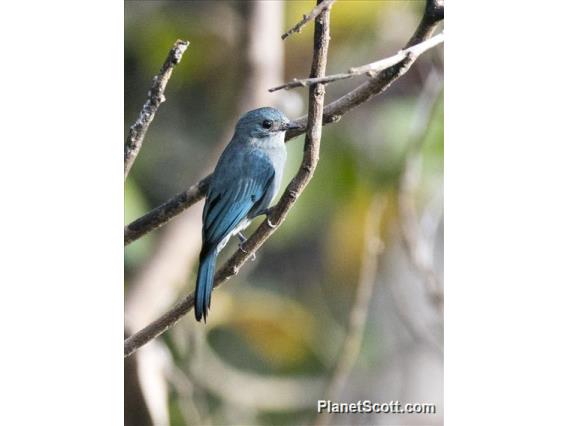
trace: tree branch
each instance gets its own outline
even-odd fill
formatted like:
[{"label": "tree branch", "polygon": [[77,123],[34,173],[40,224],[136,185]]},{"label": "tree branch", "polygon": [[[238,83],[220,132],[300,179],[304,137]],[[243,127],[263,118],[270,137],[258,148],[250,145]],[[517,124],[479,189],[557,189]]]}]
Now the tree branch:
[{"label": "tree branch", "polygon": [[164,95],[164,91],[173,71],[173,69],[181,60],[183,54],[189,45],[188,41],[177,40],[169,52],[167,57],[158,74],[153,77],[152,85],[148,93],[148,97],[135,123],[131,126],[125,143],[124,152],[124,177],[126,178],[141,148],[146,132],[154,117],[159,107],[166,99]]},{"label": "tree branch", "polygon": [[295,79],[292,81],[269,89],[269,93],[283,89],[288,90],[292,88],[305,87],[320,83],[326,84],[337,81],[348,79],[357,76],[366,75],[370,77],[376,77],[379,72],[388,68],[408,58],[416,58],[430,49],[444,42],[444,34],[441,33],[433,37],[411,47],[400,51],[396,55],[358,67],[350,68],[346,73],[342,73],[330,75],[319,78]]},{"label": "tree branch", "polygon": [[286,33],[282,34],[281,39],[284,40],[294,32],[299,33],[306,24],[320,15],[324,8],[328,8],[336,0],[325,0],[320,3],[316,5],[308,15],[304,15],[302,20],[296,24],[293,28],[289,29]]},{"label": "tree branch", "polygon": [[[343,115],[375,96],[384,92],[392,83],[405,74],[415,61],[416,58],[409,57],[387,69],[382,71],[379,75],[363,83],[353,90],[327,105],[324,109],[324,125],[337,122],[341,119]],[[437,25],[444,18],[444,9],[442,0],[427,0],[424,14],[414,34],[404,48],[406,49],[419,43],[431,37]],[[296,124],[302,126],[302,128],[288,132],[286,137],[290,139],[295,137],[302,133],[306,120],[306,116],[295,121]]]},{"label": "tree branch", "polygon": [[124,244],[127,245],[136,240],[150,231],[158,228],[165,224],[172,218],[184,211],[188,207],[196,203],[205,196],[211,176],[209,175],[185,191],[178,194],[134,221],[125,227],[124,234]]},{"label": "tree branch", "polygon": [[[345,114],[371,98],[383,92],[395,81],[406,73],[416,58],[409,57],[387,69],[382,71],[378,76],[371,79],[324,107],[323,125],[337,122]],[[125,246],[156,228],[161,226],[205,196],[207,190],[209,175],[186,191],[176,195],[171,199],[125,227]],[[415,32],[404,48],[410,47],[430,38],[437,25],[444,17],[443,0],[427,0],[424,14],[420,23]],[[300,129],[288,131],[284,140],[288,141],[306,132],[307,116],[296,119],[295,124],[300,125]],[[177,206],[173,209],[169,207]]]},{"label": "tree branch", "polygon": [[[303,160],[298,172],[289,184],[280,200],[271,210],[267,217],[247,241],[243,245],[219,270],[214,277],[214,288],[238,273],[243,264],[249,259],[276,230],[284,221],[288,212],[301,194],[313,175],[319,159],[319,151],[322,129],[325,86],[319,85],[310,86],[307,125]],[[192,292],[177,304],[174,308],[140,331],[125,340],[125,357],[133,353],[141,346],[164,332],[194,307],[194,293]],[[329,31],[329,9],[325,8],[316,19],[314,35],[314,44],[311,77],[319,77],[325,75],[328,47],[330,38]]]}]

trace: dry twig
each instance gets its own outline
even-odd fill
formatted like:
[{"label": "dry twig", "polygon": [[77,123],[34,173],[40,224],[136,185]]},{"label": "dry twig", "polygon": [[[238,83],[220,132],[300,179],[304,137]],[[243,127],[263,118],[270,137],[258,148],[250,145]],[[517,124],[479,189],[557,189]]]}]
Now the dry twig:
[{"label": "dry twig", "polygon": [[293,28],[289,29],[286,33],[282,34],[281,39],[284,40],[293,33],[295,32],[299,33],[306,24],[310,21],[314,19],[321,14],[322,11],[326,8],[328,9],[335,0],[325,0],[320,3],[316,5],[308,15],[304,15],[302,20],[297,23]]},{"label": "dry twig", "polygon": [[422,54],[432,48],[444,42],[444,34],[441,33],[418,44],[403,50],[392,56],[363,66],[350,68],[348,72],[330,75],[319,78],[295,79],[292,81],[269,89],[269,93],[283,89],[288,90],[292,88],[305,87],[320,83],[327,84],[333,82],[351,78],[357,76],[366,75],[370,77],[376,77],[378,73],[402,61],[407,58],[411,58],[415,59]]},{"label": "dry twig", "polygon": [[[416,58],[408,57],[402,61],[383,71],[377,76],[367,81],[338,99],[325,106],[323,113],[323,125],[339,121],[343,115],[375,96],[383,92],[395,81],[406,73]],[[207,176],[189,189],[173,197],[166,202],[125,227],[125,245],[137,239],[167,222],[205,196],[210,176]],[[444,8],[442,0],[427,0],[424,15],[415,32],[405,47],[410,47],[430,38],[439,22],[444,19]],[[294,121],[302,128],[286,132],[286,142],[306,132],[307,115]]]},{"label": "dry twig", "polygon": [[[235,254],[219,269],[215,276],[214,288],[237,273],[242,266],[276,230],[284,221],[288,212],[313,176],[319,159],[319,151],[322,129],[325,88],[323,85],[310,86],[307,125],[304,152],[304,156],[299,170],[286,189],[278,203],[272,208],[270,213],[260,226]],[[140,331],[125,340],[125,356],[132,354],[141,346],[164,332],[194,307],[194,293],[192,292],[183,299],[172,309]],[[329,38],[329,10],[325,9],[316,19],[314,35],[314,45],[311,77],[317,77],[325,75]]]},{"label": "dry twig", "polygon": [[181,61],[183,54],[189,45],[188,41],[177,40],[169,52],[167,57],[158,74],[153,78],[152,85],[148,93],[148,97],[135,123],[131,126],[125,143],[124,152],[124,174],[125,180],[140,150],[147,130],[153,119],[159,107],[165,100],[164,91],[173,71],[174,67]]}]

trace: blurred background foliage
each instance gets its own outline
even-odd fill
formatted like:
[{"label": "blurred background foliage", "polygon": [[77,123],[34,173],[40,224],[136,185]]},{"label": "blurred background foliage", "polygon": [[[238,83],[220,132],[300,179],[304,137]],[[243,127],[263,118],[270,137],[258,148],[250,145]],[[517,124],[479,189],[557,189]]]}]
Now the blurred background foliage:
[{"label": "blurred background foliage", "polygon": [[[431,111],[421,111],[418,100],[431,73],[443,76],[443,49],[439,47],[421,56],[409,72],[382,94],[324,128],[319,165],[313,179],[281,228],[239,274],[214,293],[208,325],[196,323],[191,313],[166,334],[137,353],[137,381],[125,385],[126,424],[144,422],[132,414],[148,411],[147,424],[312,424],[317,400],[322,398],[341,349],[361,273],[367,235],[365,225],[373,199],[380,198],[385,206],[377,220],[385,250],[374,260],[378,264],[361,350],[340,399],[347,401],[362,399],[437,403],[436,416],[343,416],[330,420],[334,424],[442,424],[442,312],[429,298],[420,271],[413,267],[412,256],[402,242],[399,194],[413,140],[417,140],[418,180],[412,192],[419,237],[415,250],[442,280],[443,241],[443,91],[437,90]],[[260,57],[282,57],[272,82],[261,88],[256,101],[281,108],[293,119],[307,113],[307,89],[269,94],[267,88],[309,73],[312,51],[313,23],[283,42],[279,36],[313,7],[313,1],[264,2],[210,1],[126,1],[125,6],[125,133],[137,117],[151,82],[176,38],[192,42],[169,82],[165,101],[146,135],[145,143],[125,185],[125,220],[126,224],[210,173],[240,114],[260,106],[244,103],[243,83],[250,75],[246,31],[262,42]],[[177,298],[193,289],[200,241],[201,203],[160,229],[125,247],[126,322],[128,331],[136,331],[173,304]],[[418,24],[424,7],[423,1],[360,1],[338,0],[331,11],[331,38],[327,74],[335,73],[391,55],[403,47]],[[303,154],[303,136],[289,142],[285,183],[296,173]],[[327,85],[326,104],[360,84],[365,77]],[[253,13],[269,14],[275,25],[265,30],[254,26]],[[219,265],[237,248],[232,241],[222,253]],[[417,117],[427,124],[417,136],[412,134]]]}]

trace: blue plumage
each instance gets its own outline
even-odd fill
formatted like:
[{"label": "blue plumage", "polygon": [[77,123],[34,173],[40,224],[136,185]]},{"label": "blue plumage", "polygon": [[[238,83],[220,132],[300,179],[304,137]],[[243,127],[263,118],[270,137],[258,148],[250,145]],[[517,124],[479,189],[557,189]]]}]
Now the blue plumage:
[{"label": "blue plumage", "polygon": [[247,226],[253,218],[266,211],[279,189],[286,158],[284,136],[286,129],[298,127],[291,125],[285,115],[276,109],[265,107],[248,112],[239,120],[233,137],[221,156],[211,179],[203,213],[202,246],[195,295],[195,316],[197,320],[206,319],[211,300],[216,259],[218,254],[231,237]]},{"label": "blue plumage", "polygon": [[199,266],[195,296],[195,312],[196,318],[200,319],[203,314],[206,320],[207,310],[210,305],[210,297],[212,290],[213,278],[217,253],[213,250],[212,252],[203,254],[200,257],[200,262]]}]

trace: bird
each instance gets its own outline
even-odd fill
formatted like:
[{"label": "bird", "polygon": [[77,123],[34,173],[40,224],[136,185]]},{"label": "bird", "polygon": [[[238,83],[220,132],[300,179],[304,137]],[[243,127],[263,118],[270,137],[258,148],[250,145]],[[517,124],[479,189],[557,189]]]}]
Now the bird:
[{"label": "bird", "polygon": [[240,232],[248,226],[253,218],[270,213],[269,207],[280,187],[286,159],[285,131],[301,127],[289,121],[284,113],[273,107],[262,107],[245,113],[237,122],[233,137],[222,153],[212,175],[207,192],[202,217],[202,245],[196,282],[194,304],[195,317],[197,321],[206,320],[211,304],[215,267],[218,254],[226,245],[232,236],[238,235],[241,249],[246,237]]}]

